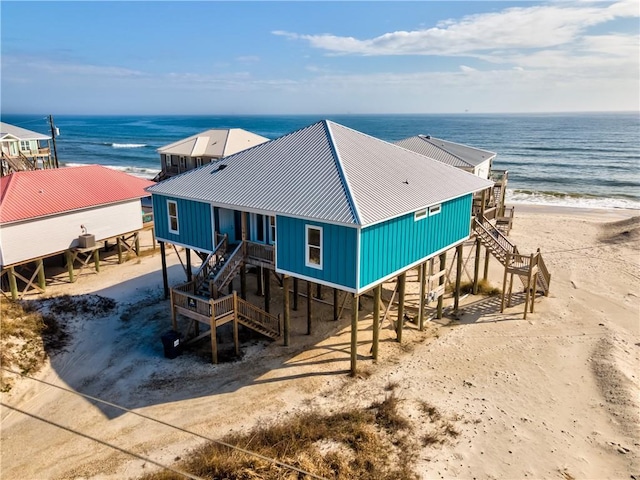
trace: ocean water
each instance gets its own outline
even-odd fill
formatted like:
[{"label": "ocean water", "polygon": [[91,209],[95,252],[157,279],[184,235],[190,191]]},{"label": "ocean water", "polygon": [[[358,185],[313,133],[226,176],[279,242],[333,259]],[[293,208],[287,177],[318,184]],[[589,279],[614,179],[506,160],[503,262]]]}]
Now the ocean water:
[{"label": "ocean water", "polygon": [[[65,165],[100,164],[152,179],[160,169],[159,147],[211,128],[241,128],[272,139],[325,118],[387,141],[393,141],[419,134],[424,134],[497,152],[493,168],[509,170],[508,202],[560,205],[580,207],[640,209],[640,117],[638,113],[582,113],[576,114],[500,114],[404,115],[314,115],[242,116],[54,116],[55,125],[60,131],[57,143],[59,161]],[[3,115],[2,121],[43,133],[50,133],[47,116]]]}]

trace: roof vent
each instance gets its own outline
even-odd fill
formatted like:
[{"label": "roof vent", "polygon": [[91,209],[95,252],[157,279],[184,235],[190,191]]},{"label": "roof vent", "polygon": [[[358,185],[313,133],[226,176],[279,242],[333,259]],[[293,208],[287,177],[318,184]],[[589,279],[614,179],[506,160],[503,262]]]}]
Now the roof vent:
[{"label": "roof vent", "polygon": [[430,135],[426,135],[425,138],[427,139],[431,139],[431,136]]},{"label": "roof vent", "polygon": [[212,174],[216,172],[220,171],[226,168],[227,166],[226,164],[222,164],[218,166],[219,167],[215,169],[210,172]]}]

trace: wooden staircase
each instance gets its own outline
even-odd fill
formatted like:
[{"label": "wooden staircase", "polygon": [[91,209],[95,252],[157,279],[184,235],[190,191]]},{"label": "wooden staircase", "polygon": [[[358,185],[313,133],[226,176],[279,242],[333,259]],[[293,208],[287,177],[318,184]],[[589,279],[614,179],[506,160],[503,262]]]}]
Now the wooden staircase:
[{"label": "wooden staircase", "polygon": [[195,320],[217,327],[231,321],[235,321],[271,339],[278,339],[281,334],[280,319],[238,297],[235,293],[219,298],[221,291],[231,283],[246,262],[270,265],[273,259],[273,251],[253,242],[241,242],[228,254],[228,239],[226,235],[218,236],[218,244],[213,252],[204,257],[202,265],[194,274],[191,281],[172,289],[172,307],[175,311]]},{"label": "wooden staircase", "polygon": [[500,229],[495,226],[485,217],[480,218],[474,218],[474,230],[479,240],[506,269],[516,273],[526,288],[528,288],[528,274],[531,270],[535,275],[535,279],[536,291],[548,296],[549,292],[551,276],[546,267],[539,249],[535,254],[527,255],[522,255],[514,244],[504,235]]}]

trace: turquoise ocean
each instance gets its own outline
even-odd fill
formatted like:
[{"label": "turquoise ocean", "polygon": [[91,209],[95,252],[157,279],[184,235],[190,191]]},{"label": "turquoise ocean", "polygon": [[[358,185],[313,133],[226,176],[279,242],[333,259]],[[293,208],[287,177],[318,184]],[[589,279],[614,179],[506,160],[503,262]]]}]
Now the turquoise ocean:
[{"label": "turquoise ocean", "polygon": [[[579,207],[640,209],[640,117],[638,113],[581,113],[577,114],[515,114],[333,115],[211,116],[54,116],[55,125],[59,130],[57,148],[60,164],[67,165],[99,164],[151,179],[160,169],[159,147],[211,128],[240,128],[273,139],[323,119],[328,119],[384,140],[394,141],[418,134],[424,134],[496,152],[494,168],[509,171],[508,203],[528,203]],[[47,115],[2,115],[2,121],[42,133],[51,133]]]}]

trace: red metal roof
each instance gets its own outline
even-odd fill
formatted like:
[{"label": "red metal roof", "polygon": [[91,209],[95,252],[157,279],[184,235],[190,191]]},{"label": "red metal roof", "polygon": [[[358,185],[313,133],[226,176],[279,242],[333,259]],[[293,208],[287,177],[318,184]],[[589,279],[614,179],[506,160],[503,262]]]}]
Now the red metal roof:
[{"label": "red metal roof", "polygon": [[154,182],[98,165],[15,172],[0,179],[0,224],[40,217],[133,199],[151,195],[143,189],[154,184]]}]

